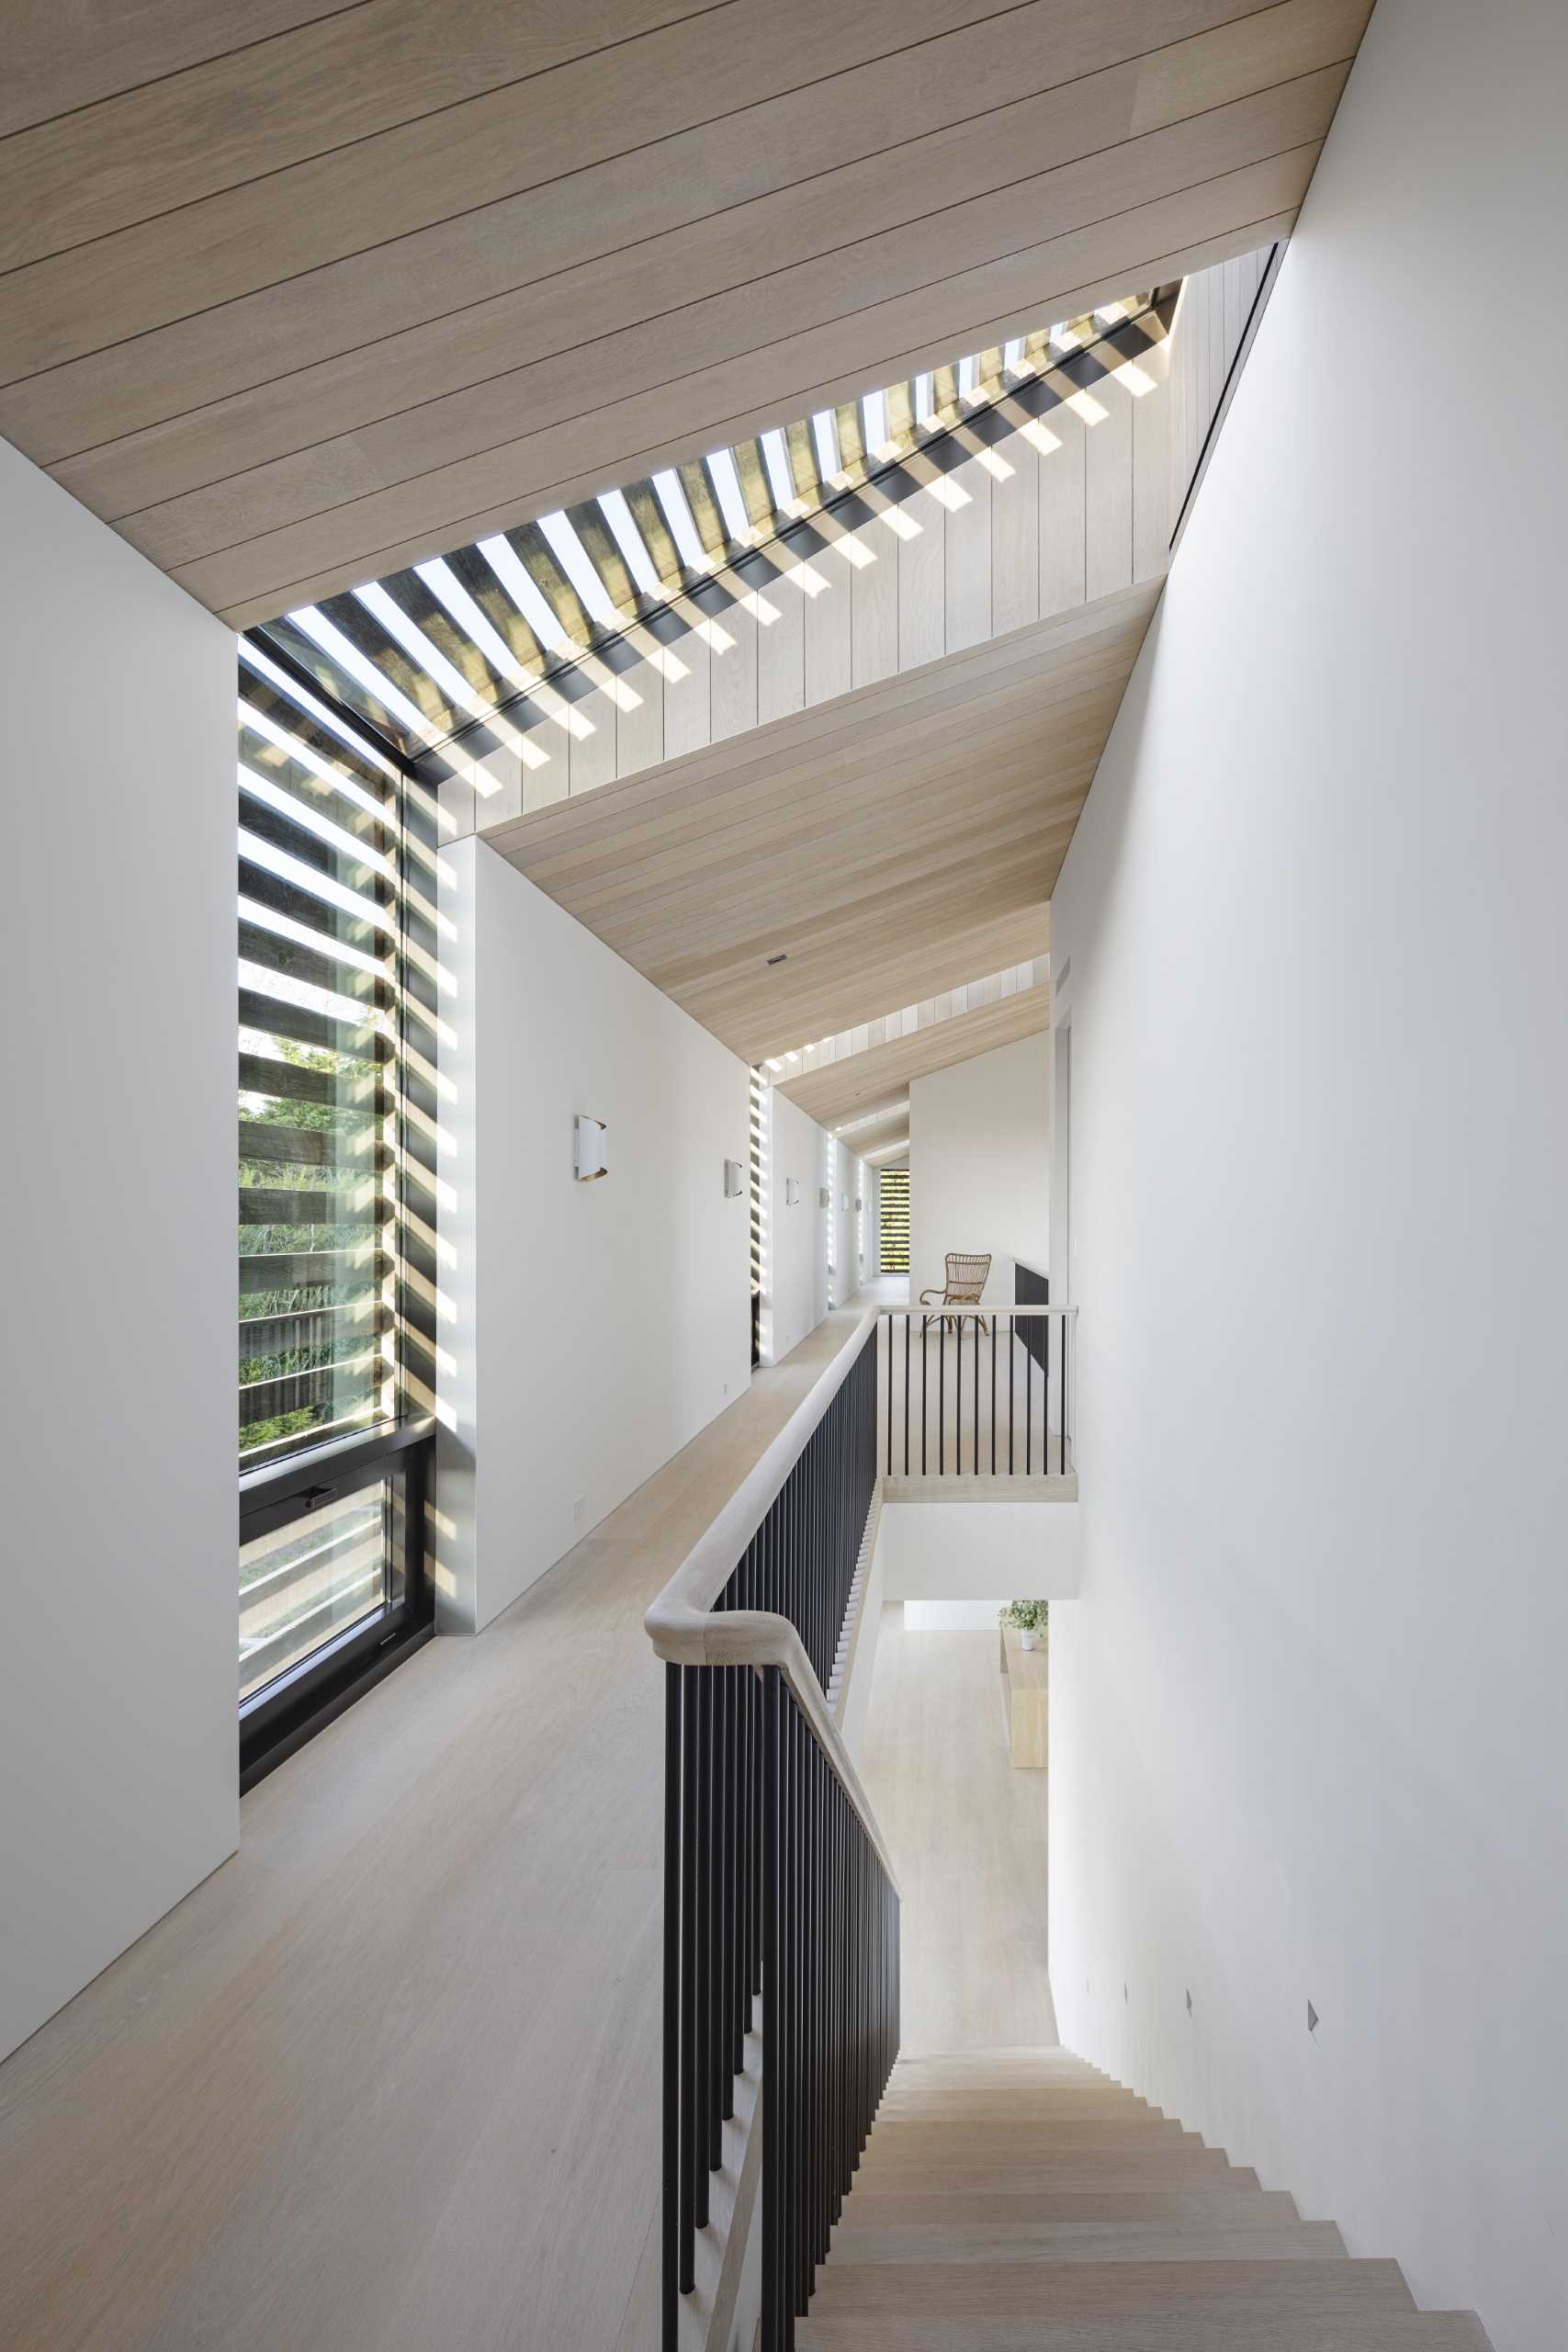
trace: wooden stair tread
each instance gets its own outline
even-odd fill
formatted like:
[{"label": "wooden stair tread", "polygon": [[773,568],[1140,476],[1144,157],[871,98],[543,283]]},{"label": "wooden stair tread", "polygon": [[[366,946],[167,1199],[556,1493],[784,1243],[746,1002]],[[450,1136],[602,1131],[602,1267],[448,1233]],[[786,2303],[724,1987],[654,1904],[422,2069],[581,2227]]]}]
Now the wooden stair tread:
[{"label": "wooden stair tread", "polygon": [[896,2157],[874,2156],[868,2145],[855,2181],[867,2187],[1041,2188],[1119,2179],[1146,2187],[1158,2185],[1225,2186],[1240,2193],[1259,2187],[1254,2171],[1229,2166],[1222,2151],[1175,2148],[1032,2149],[1010,2159],[978,2151],[964,2152],[963,2161],[944,2160],[937,2151]]},{"label": "wooden stair tread", "polygon": [[1333,2220],[1303,2221],[1286,2191],[1261,2188],[1256,2174],[1104,2075],[1055,2048],[927,2053],[898,2060],[866,2145],[805,2319],[796,2323],[796,2352],[1490,2352],[1473,2313],[1419,2313],[1397,2262],[1350,2258]]},{"label": "wooden stair tread", "polygon": [[[1398,2263],[1384,2260],[1274,2261],[1239,2257],[1213,2261],[1063,2264],[1051,2278],[1048,2305],[1054,2316],[1167,2316],[1194,2310],[1242,2317],[1305,2312],[1322,2315],[1380,2306],[1413,2311],[1413,2301]],[[819,2271],[814,2306],[824,2317],[858,2312],[908,2312],[968,2321],[984,2315],[1029,2316],[1043,2307],[1040,2264],[993,2261],[987,2263],[832,2263]]]},{"label": "wooden stair tread", "polygon": [[1473,2313],[1384,2311],[1337,2315],[1298,2314],[1233,2319],[1208,2312],[1184,2312],[1128,2318],[1062,2315],[1043,2307],[1028,2316],[966,2316],[958,2337],[952,2318],[912,2318],[902,2314],[812,2318],[796,2324],[796,2352],[1491,2352],[1487,2336]]},{"label": "wooden stair tread", "polygon": [[1159,2112],[1128,2090],[1106,2084],[1047,2083],[1006,2086],[939,2084],[910,2090],[895,2083],[885,2095],[880,2113],[907,2115],[959,2112],[979,2116],[1039,2115],[1077,2112]]},{"label": "wooden stair tread", "polygon": [[847,2264],[879,2263],[1181,2261],[1208,2260],[1344,2259],[1346,2252],[1337,2226],[1330,2222],[1270,2221],[1266,2227],[1215,2220],[1055,2222],[956,2221],[946,2217],[889,2224],[858,2223],[848,2211],[834,2237],[827,2268],[830,2272]]},{"label": "wooden stair tread", "polygon": [[1206,2150],[1199,2133],[1185,2131],[1176,2119],[1112,2115],[1100,2117],[1069,2115],[1059,2119],[992,2122],[973,2119],[937,2117],[877,2119],[866,2144],[901,2153],[928,2143],[933,2149],[960,2153],[967,2147],[1001,2147],[1009,2151],[1036,2149],[1049,2152],[1060,2146],[1136,2147],[1222,2154],[1220,2150]]},{"label": "wooden stair tread", "polygon": [[1053,2222],[1224,2222],[1228,2228],[1273,2228],[1300,2219],[1293,2199],[1285,2191],[1258,2189],[1240,2198],[1229,2188],[1205,2184],[1172,2188],[1111,2180],[1089,2187],[1066,2186],[1034,2190],[974,2190],[965,2182],[961,2188],[886,2188],[857,2184],[844,2209],[839,2233],[857,2227],[968,2222],[1014,2223],[1023,2228]]}]

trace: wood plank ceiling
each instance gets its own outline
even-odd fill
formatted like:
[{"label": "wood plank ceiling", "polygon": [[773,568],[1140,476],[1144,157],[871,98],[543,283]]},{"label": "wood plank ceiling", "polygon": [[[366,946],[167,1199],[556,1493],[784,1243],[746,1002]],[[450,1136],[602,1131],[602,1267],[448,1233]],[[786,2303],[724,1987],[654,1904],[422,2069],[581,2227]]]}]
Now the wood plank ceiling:
[{"label": "wood plank ceiling", "polygon": [[0,431],[209,606],[242,627],[810,411],[1283,234],[1295,214],[1368,15],[1371,0],[255,0],[243,17],[192,0],[131,12],[84,0],[62,25],[57,0],[11,0],[0,124]]},{"label": "wood plank ceiling", "polygon": [[[1157,578],[491,830],[488,842],[746,1059],[759,1062],[839,1028],[1046,953],[1049,894],[1163,582]],[[852,1103],[868,1052],[843,1064],[829,1091]],[[1048,989],[1037,989],[1030,1018],[1048,1017]],[[982,1013],[942,1025],[974,1035]]]},{"label": "wood plank ceiling", "polygon": [[[1050,1027],[1050,989],[1043,986],[876,1047],[797,1079],[780,1078],[775,1083],[816,1120],[831,1127],[906,1096],[914,1080]],[[857,1135],[849,1138],[857,1153],[869,1148]],[[906,1113],[897,1132],[908,1130]]]}]

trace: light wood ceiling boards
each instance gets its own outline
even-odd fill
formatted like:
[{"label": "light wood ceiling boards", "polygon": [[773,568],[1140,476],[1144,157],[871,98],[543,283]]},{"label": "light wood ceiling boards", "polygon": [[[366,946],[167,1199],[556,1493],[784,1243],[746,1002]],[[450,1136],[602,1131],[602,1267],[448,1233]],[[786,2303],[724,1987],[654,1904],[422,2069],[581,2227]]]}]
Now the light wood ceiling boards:
[{"label": "light wood ceiling boards", "polygon": [[863,1158],[896,1143],[908,1141],[909,1130],[909,1109],[906,1096],[899,1098],[902,1107],[890,1108],[886,1115],[869,1119],[866,1124],[853,1123],[852,1132],[844,1133],[842,1138],[846,1146],[854,1156]]},{"label": "light wood ceiling boards", "polygon": [[1368,0],[727,0],[701,8],[685,0],[371,0],[332,11],[301,0],[258,0],[243,21],[187,0],[106,19],[103,40],[64,39],[54,0],[14,0],[0,161],[0,430],[214,609],[242,626],[827,403],[1283,233],[1293,218],[1368,15]]},{"label": "light wood ceiling boards", "polygon": [[979,1011],[967,1012],[918,1030],[894,1043],[872,1048],[795,1080],[776,1079],[774,1084],[820,1124],[829,1125],[903,1096],[914,1080],[1050,1027],[1051,989],[1040,985]]},{"label": "light wood ceiling boards", "polygon": [[496,828],[486,838],[523,872],[746,1059],[758,1062],[1046,951],[1048,898],[1160,590],[1157,579],[953,656]]}]

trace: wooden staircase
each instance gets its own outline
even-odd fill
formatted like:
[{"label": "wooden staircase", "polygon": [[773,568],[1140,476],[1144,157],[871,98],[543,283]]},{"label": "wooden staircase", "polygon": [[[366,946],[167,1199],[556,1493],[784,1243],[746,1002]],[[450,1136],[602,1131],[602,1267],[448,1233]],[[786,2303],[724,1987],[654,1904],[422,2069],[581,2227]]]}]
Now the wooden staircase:
[{"label": "wooden staircase", "polygon": [[1336,2223],[1302,2221],[1293,2202],[1078,2059],[1058,2049],[1013,2049],[904,2058],[897,2064],[796,2343],[800,2352],[1486,2352],[1486,2335],[1472,2314],[1418,2312],[1396,2262],[1349,2258]]}]

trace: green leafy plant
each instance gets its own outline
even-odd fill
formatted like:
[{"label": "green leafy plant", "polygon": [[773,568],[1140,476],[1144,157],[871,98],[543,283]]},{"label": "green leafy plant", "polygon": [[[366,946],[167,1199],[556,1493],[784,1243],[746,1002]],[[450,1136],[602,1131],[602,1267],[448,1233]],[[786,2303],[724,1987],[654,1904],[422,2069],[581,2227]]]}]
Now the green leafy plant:
[{"label": "green leafy plant", "polygon": [[999,1622],[1003,1626],[1010,1624],[1020,1632],[1045,1633],[1048,1625],[1048,1600],[1035,1599],[1010,1600],[999,1611]]}]

